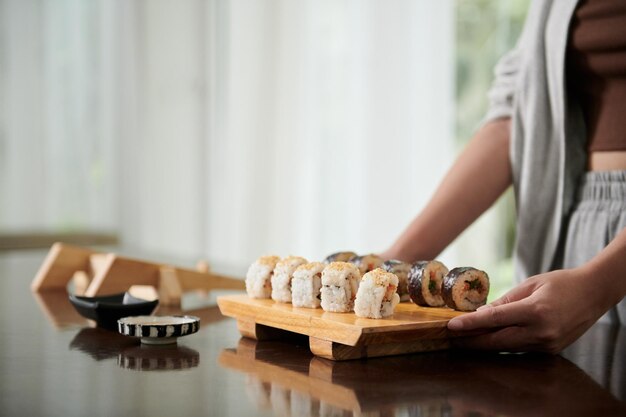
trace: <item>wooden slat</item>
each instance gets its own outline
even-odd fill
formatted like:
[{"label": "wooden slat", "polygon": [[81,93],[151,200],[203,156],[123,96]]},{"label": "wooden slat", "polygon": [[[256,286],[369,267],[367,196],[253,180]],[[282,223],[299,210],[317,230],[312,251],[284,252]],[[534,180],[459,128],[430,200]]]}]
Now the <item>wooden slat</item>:
[{"label": "wooden slat", "polygon": [[181,268],[175,268],[179,283],[183,292],[191,290],[200,290],[211,291],[215,289],[224,289],[245,290],[245,283],[243,280],[239,280],[215,274],[208,271],[204,272]]},{"label": "wooden slat", "polygon": [[86,296],[91,297],[101,295],[112,294],[126,291],[132,285],[151,285],[157,287],[159,278],[159,266],[155,264],[120,257],[113,254],[107,254],[107,260],[94,277],[85,294]]},{"label": "wooden slat", "polygon": [[88,271],[89,258],[93,251],[81,247],[77,247],[56,242],[58,243],[53,244],[45,259],[31,284],[31,291],[54,290],[65,290],[75,271],[79,270]]},{"label": "wooden slat", "polygon": [[160,303],[161,305],[168,306],[180,307],[182,302],[181,298],[183,293],[177,272],[174,267],[160,267],[159,272],[158,291]]},{"label": "wooden slat", "polygon": [[151,285],[158,288],[164,277],[168,280],[175,280],[180,288],[179,293],[195,290],[211,291],[216,289],[237,290],[245,290],[245,284],[243,280],[229,277],[161,264],[148,262],[126,258],[113,254],[100,255],[97,267],[97,271],[86,294],[90,296],[126,291],[132,285]]},{"label": "wooden slat", "polygon": [[77,293],[90,297],[123,292],[134,286],[156,288],[162,305],[180,306],[182,294],[187,291],[196,290],[209,292],[216,289],[233,290],[245,290],[244,280],[210,273],[207,262],[199,264],[200,271],[122,257],[112,253],[101,253],[57,242],[51,248],[38,273],[31,284],[32,291],[37,292],[45,290],[66,290],[68,283],[74,276]]}]

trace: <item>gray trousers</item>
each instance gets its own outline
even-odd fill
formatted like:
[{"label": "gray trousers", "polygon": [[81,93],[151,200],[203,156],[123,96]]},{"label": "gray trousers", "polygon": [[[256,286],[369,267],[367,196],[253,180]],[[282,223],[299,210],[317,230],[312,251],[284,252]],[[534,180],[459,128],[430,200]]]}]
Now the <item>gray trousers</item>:
[{"label": "gray trousers", "polygon": [[[584,175],[578,190],[577,202],[572,213],[568,224],[566,237],[563,249],[563,268],[572,268],[584,264],[596,255],[615,238],[618,233],[626,227],[626,171],[605,171],[603,172],[589,172]],[[626,325],[626,299],[619,303],[599,320]]]}]

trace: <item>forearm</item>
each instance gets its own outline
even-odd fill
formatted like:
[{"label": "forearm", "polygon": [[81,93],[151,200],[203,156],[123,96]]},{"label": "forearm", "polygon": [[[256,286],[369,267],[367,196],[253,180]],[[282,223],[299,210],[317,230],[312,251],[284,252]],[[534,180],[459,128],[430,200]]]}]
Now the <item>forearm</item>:
[{"label": "forearm", "polygon": [[607,310],[616,304],[626,296],[626,227],[597,255],[584,265],[580,267],[581,272],[593,282],[590,286],[590,290],[594,288],[604,291],[601,295],[605,305],[601,306],[603,310]]},{"label": "forearm", "polygon": [[501,119],[486,124],[475,135],[447,174],[431,199],[423,210],[410,224],[393,245],[383,256],[412,262],[419,259],[433,259],[467,227],[495,202],[511,183],[511,169],[509,155],[510,119]]}]

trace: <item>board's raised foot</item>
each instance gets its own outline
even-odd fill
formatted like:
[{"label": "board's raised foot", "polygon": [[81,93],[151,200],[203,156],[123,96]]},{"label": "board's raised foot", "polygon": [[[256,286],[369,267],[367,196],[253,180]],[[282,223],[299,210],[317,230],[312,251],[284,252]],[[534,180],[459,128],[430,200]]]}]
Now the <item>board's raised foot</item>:
[{"label": "board's raised foot", "polygon": [[312,353],[317,356],[336,361],[343,360],[359,359],[360,358],[367,357],[366,347],[364,346],[355,347],[321,339],[311,336],[309,339],[309,346]]},{"label": "board's raised foot", "polygon": [[237,326],[241,336],[261,341],[268,340],[281,340],[290,338],[292,333],[284,330],[262,325],[249,320],[241,319],[237,319]]},{"label": "board's raised foot", "polygon": [[432,351],[449,349],[451,343],[446,339],[420,340],[394,343],[351,346],[325,340],[310,336],[309,341],[310,351],[317,356],[337,361],[358,359],[370,357],[375,357],[396,355],[420,352]]}]

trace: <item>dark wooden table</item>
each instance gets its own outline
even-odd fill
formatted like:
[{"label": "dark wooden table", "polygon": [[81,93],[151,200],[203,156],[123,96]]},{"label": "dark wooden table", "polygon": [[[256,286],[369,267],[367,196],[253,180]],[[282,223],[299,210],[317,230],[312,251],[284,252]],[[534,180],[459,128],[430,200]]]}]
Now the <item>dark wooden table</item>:
[{"label": "dark wooden table", "polygon": [[[443,352],[344,362],[332,362],[312,356],[301,338],[280,342],[258,342],[240,338],[233,320],[220,316],[213,293],[198,306],[198,299],[191,302],[195,307],[184,312],[201,316],[201,328],[198,333],[180,339],[175,346],[154,347],[142,346],[134,339],[92,327],[73,310],[65,293],[33,295],[28,287],[44,256],[44,252],[0,252],[0,416],[252,416],[343,416],[360,415],[409,416],[626,416],[626,329],[598,324],[562,355],[504,354],[479,354],[464,352]],[[162,310],[158,314],[178,312]]]}]

